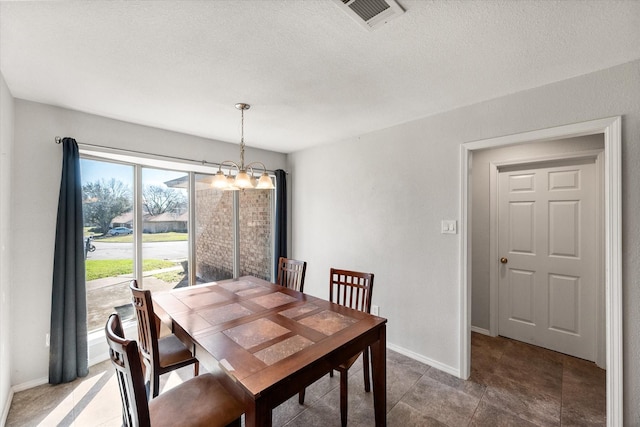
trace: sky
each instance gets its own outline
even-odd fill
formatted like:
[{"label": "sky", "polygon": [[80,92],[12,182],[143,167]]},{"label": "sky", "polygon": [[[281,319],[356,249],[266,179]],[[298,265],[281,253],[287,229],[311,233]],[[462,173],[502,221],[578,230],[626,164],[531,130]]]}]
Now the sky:
[{"label": "sky", "polygon": [[[87,159],[80,159],[82,184],[98,181],[102,179],[109,180],[113,178],[127,184],[131,189],[133,186],[133,179],[134,167],[130,165]],[[164,182],[173,179],[185,176],[185,172],[177,171],[173,171],[143,167],[143,185],[159,185],[165,187]]]}]

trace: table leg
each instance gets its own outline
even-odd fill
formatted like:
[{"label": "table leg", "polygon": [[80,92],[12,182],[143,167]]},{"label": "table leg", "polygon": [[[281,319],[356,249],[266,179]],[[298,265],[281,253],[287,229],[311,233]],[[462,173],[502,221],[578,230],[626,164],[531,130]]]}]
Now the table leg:
[{"label": "table leg", "polygon": [[386,325],[382,324],[379,330],[379,340],[371,345],[371,354],[372,374],[374,399],[375,423],[376,427],[386,427],[386,343]]},{"label": "table leg", "polygon": [[267,407],[262,400],[257,400],[254,405],[250,405],[246,408],[245,417],[245,427],[272,427],[272,408]]}]

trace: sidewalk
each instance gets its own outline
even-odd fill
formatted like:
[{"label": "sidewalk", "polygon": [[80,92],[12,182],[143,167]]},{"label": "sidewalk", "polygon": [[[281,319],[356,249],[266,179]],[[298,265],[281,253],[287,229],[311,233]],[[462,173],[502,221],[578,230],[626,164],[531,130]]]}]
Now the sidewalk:
[{"label": "sidewalk", "polygon": [[[87,291],[94,290],[115,285],[122,283],[126,283],[130,282],[133,278],[133,274],[126,274],[113,277],[103,278],[85,282]],[[151,270],[143,272],[143,277],[145,278],[145,282],[154,275],[167,272],[177,271],[181,271],[184,269],[180,266],[172,266],[174,267],[162,268],[164,269]]]},{"label": "sidewalk", "polygon": [[[88,305],[87,309],[88,325],[88,330],[91,331],[103,328],[108,316],[115,311],[121,311],[131,303],[131,293],[129,287],[129,282],[133,279],[133,274],[127,274],[113,277],[98,279],[86,282],[87,300]],[[179,284],[177,283],[166,282],[153,276],[160,273],[176,271],[182,272],[184,268],[177,266],[155,270],[145,271],[143,274],[143,288],[153,292],[160,291],[171,290]],[[133,314],[133,310],[129,310],[128,316]]]}]

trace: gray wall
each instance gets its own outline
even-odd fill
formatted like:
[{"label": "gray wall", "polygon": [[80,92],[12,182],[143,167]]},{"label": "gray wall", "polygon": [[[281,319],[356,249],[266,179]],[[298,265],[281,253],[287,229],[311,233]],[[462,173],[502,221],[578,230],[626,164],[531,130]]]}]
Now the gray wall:
[{"label": "gray wall", "polygon": [[473,151],[471,180],[472,202],[472,294],[472,326],[488,330],[490,311],[489,302],[490,296],[489,292],[490,288],[489,271],[491,262],[490,253],[490,162],[497,162],[514,161],[551,155],[565,154],[582,151],[604,149],[604,139],[602,135],[592,135],[574,138],[532,143],[502,148]]},{"label": "gray wall", "polygon": [[[57,207],[61,169],[62,149],[54,141],[55,136],[76,138],[77,142],[199,160],[203,159],[211,162],[239,158],[239,145],[232,144],[141,126],[32,102],[15,99],[15,136],[14,147],[12,233],[14,251],[12,257],[13,272],[12,281],[13,307],[12,326],[13,330],[12,361],[12,385],[39,383],[48,375],[48,349],[45,345],[45,336],[50,326],[51,283]],[[261,159],[270,169],[285,168],[287,155],[248,148],[246,154],[247,159]]]},{"label": "gray wall", "polygon": [[292,178],[292,256],[308,261],[305,292],[327,297],[327,277],[330,266],[375,272],[374,304],[380,305],[380,314],[388,319],[388,342],[450,371],[459,371],[459,304],[461,285],[458,270],[460,255],[460,235],[440,235],[440,220],[460,218],[460,147],[463,143],[614,116],[622,115],[623,284],[624,300],[624,403],[626,425],[640,425],[640,369],[636,356],[640,350],[640,291],[638,285],[640,278],[640,193],[637,186],[640,181],[640,60],[620,66],[458,109],[330,145],[297,152],[289,156]]},{"label": "gray wall", "polygon": [[0,73],[0,403],[2,410],[0,414],[0,424],[4,425],[4,417],[8,413],[8,409],[5,405],[11,392],[11,330],[12,326],[11,319],[11,255],[12,251],[10,238],[11,230],[11,211],[12,181],[11,177],[14,122],[14,101],[2,75]]}]

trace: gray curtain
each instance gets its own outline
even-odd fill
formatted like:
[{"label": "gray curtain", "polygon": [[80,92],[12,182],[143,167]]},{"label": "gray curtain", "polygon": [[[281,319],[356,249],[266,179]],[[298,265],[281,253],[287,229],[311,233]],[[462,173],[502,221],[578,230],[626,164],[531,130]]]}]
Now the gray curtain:
[{"label": "gray curtain", "polygon": [[49,375],[49,383],[54,384],[67,382],[88,375],[87,315],[83,242],[82,190],[81,186],[79,152],[76,141],[71,138],[62,138],[63,157],[62,172],[57,219],[54,259],[51,316]]},{"label": "gray curtain", "polygon": [[274,260],[275,266],[274,271],[277,271],[279,257],[287,257],[287,197],[286,174],[284,170],[279,169],[275,170],[276,182],[276,198],[275,221],[275,252]]}]

